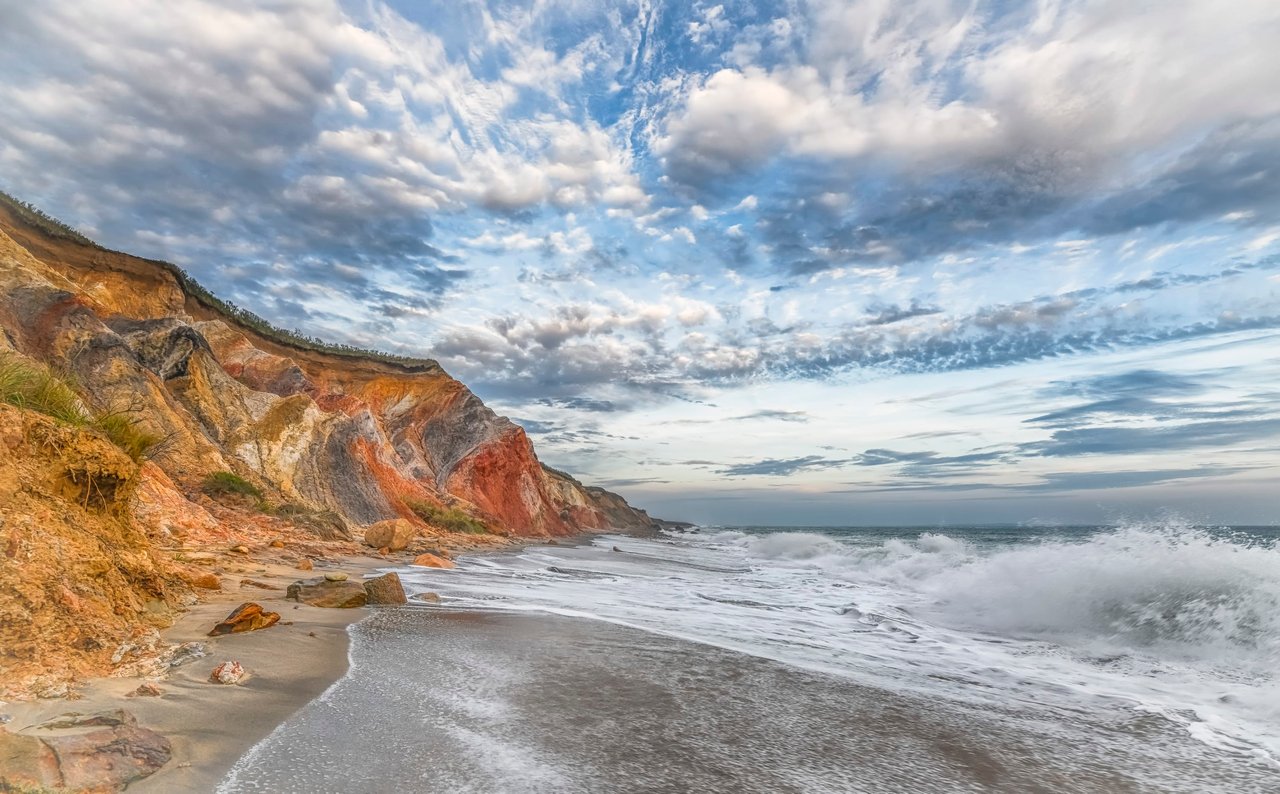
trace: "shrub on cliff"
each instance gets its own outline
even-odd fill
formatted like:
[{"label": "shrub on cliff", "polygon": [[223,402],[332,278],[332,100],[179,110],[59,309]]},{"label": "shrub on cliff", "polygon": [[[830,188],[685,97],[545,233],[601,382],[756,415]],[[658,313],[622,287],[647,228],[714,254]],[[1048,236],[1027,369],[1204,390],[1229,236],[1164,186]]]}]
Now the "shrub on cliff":
[{"label": "shrub on cliff", "polygon": [[218,471],[207,476],[202,485],[202,490],[211,497],[230,496],[244,496],[257,500],[261,500],[263,495],[260,489],[245,479],[229,471]]},{"label": "shrub on cliff", "polygon": [[453,532],[476,534],[488,533],[490,529],[485,523],[455,508],[443,508],[426,502],[415,500],[407,500],[405,505],[420,518],[434,526]]}]

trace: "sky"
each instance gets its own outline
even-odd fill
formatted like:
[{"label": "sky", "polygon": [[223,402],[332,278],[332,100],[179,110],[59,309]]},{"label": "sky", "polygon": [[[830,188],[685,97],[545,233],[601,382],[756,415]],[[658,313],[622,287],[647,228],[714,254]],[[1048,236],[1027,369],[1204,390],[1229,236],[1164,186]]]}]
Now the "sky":
[{"label": "sky", "polygon": [[1264,1],[1076,2],[717,1],[343,2],[336,0],[0,0],[0,189],[33,202],[109,247],[176,262],[221,296],[307,335],[437,360],[530,434],[544,462],[615,490],[662,517],[723,524],[927,524],[1152,520],[1173,514],[1214,523],[1280,523],[1280,3]]}]

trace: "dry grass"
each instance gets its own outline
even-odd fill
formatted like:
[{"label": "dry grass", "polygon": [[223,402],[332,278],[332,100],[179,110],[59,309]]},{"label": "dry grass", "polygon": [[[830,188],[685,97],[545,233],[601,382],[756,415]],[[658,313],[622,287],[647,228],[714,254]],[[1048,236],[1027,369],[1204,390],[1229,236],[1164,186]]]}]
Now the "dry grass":
[{"label": "dry grass", "polygon": [[163,439],[158,435],[145,430],[138,422],[119,412],[98,416],[90,412],[78,395],[68,378],[60,375],[39,364],[11,354],[0,354],[0,401],[16,407],[41,413],[70,426],[90,429],[101,433],[136,462],[141,462]]},{"label": "dry grass", "polygon": [[64,378],[33,362],[28,361],[11,354],[0,354],[0,401],[17,407],[42,413],[70,425],[80,427],[89,425],[93,418],[75,391]]}]

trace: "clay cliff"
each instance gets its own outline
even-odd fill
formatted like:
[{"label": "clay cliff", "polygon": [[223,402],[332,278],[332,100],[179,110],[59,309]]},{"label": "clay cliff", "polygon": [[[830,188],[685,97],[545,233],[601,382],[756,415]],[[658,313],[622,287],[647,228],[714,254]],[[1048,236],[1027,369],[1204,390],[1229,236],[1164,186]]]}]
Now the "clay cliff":
[{"label": "clay cliff", "polygon": [[[0,623],[8,625],[0,664],[6,671],[63,668],[74,673],[94,667],[39,659],[40,640],[87,618],[104,620],[120,638],[165,621],[164,615],[190,599],[190,573],[155,550],[213,543],[264,543],[272,538],[339,543],[360,539],[364,527],[384,519],[405,518],[428,536],[454,530],[532,537],[556,536],[601,529],[646,530],[657,523],[619,497],[542,466],[524,430],[492,410],[433,361],[394,358],[301,339],[219,301],[174,266],[104,249],[24,206],[3,199],[0,215],[0,361],[50,372],[72,388],[86,422],[65,423],[15,406],[0,411]],[[123,426],[128,437],[147,439],[128,455],[111,445],[109,429]],[[100,637],[81,638],[85,661],[111,653]],[[111,473],[107,479],[75,475],[83,457]],[[34,564],[51,553],[87,566]],[[18,624],[32,629],[20,638],[7,636]],[[210,489],[210,483],[232,483],[231,491]]]}]

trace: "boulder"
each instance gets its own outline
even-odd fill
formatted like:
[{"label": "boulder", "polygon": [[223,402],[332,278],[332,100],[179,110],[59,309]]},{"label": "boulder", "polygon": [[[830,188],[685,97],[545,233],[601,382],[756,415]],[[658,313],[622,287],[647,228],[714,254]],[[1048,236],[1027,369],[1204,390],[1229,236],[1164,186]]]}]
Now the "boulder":
[{"label": "boulder", "polygon": [[328,608],[351,608],[364,606],[368,601],[366,590],[361,582],[349,581],[333,582],[320,577],[307,580],[300,580],[288,586],[286,598],[314,606]]},{"label": "boulder", "polygon": [[395,605],[407,603],[407,598],[398,575],[394,571],[365,581],[363,585],[367,595],[367,602],[372,605]]},{"label": "boulder", "polygon": [[194,587],[203,589],[216,590],[221,589],[221,584],[219,576],[213,572],[187,567],[179,569],[179,575],[189,584]]},{"label": "boulder", "polygon": [[207,636],[216,636],[234,633],[243,633],[267,628],[279,621],[280,615],[275,612],[266,612],[261,605],[253,602],[246,602],[235,609],[221,622],[213,627]]},{"label": "boulder", "polygon": [[[119,721],[112,712],[112,719],[94,722],[91,715],[76,726],[105,725],[109,727],[75,734],[38,737],[10,733],[0,728],[0,790],[114,791],[127,787],[130,783],[149,776],[170,760],[172,753],[170,742],[154,731],[137,726],[131,715]],[[66,715],[73,718],[86,715]]]},{"label": "boulder", "polygon": [[365,531],[364,542],[367,546],[377,549],[386,548],[392,551],[401,551],[408,547],[416,534],[416,527],[406,519],[391,519],[378,522],[369,526]]},{"label": "boulder", "polygon": [[246,672],[238,661],[231,660],[227,660],[218,665],[212,672],[209,679],[211,683],[230,685],[238,684],[245,678]]},{"label": "boulder", "polygon": [[416,566],[446,569],[455,568],[455,563],[442,557],[428,553],[417,556],[414,560],[412,564]]}]

